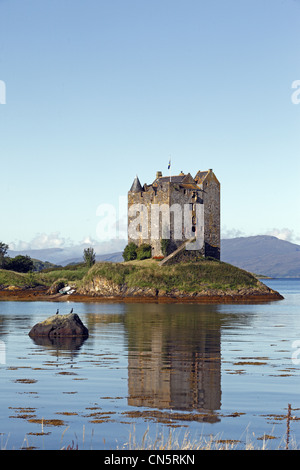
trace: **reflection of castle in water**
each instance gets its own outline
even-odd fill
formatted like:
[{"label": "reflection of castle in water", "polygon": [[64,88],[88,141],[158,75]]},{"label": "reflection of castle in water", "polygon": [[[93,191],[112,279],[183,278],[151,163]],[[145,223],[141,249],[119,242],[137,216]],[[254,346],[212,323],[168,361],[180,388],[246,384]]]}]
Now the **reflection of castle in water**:
[{"label": "reflection of castle in water", "polygon": [[129,312],[126,316],[125,324],[127,328],[129,345],[128,358],[129,395],[128,404],[132,406],[140,406],[189,411],[196,410],[218,410],[221,406],[221,368],[220,345],[220,324],[213,306],[199,306],[195,307],[180,305],[173,306],[167,305],[164,312],[161,304],[158,315],[155,311],[155,305],[148,305],[146,312],[144,304],[139,315],[137,311],[140,307],[137,304],[132,316]]}]

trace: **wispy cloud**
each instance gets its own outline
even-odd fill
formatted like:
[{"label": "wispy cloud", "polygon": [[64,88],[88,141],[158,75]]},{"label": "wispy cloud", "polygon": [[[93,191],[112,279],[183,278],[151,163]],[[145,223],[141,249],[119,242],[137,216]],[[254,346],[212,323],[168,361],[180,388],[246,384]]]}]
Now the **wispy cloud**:
[{"label": "wispy cloud", "polygon": [[223,226],[221,230],[221,237],[222,239],[235,238],[248,236],[244,232],[238,229],[234,228],[228,228],[225,226]]},{"label": "wispy cloud", "polygon": [[295,234],[294,230],[293,230],[286,228],[273,228],[273,229],[267,232],[266,231],[266,235],[274,236],[282,240],[288,241],[291,242],[295,242],[295,243],[300,241],[300,236],[296,234]]},{"label": "wispy cloud", "polygon": [[16,251],[20,251],[36,249],[59,248],[63,248],[67,246],[72,246],[73,242],[71,239],[60,236],[62,235],[58,232],[54,232],[50,234],[43,233],[39,233],[31,240],[27,242],[20,240],[14,241],[9,243],[9,249]]}]

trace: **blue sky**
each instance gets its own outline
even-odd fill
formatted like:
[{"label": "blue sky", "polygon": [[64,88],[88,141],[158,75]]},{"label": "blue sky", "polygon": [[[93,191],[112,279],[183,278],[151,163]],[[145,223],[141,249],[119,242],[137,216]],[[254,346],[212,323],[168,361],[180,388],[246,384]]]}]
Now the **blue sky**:
[{"label": "blue sky", "polygon": [[222,186],[222,236],[273,234],[300,244],[299,192],[300,106],[292,102],[292,83],[300,78],[299,44],[300,36],[300,0],[0,0],[0,80],[6,84],[5,104],[0,104],[1,211],[0,240],[10,244],[11,248],[64,246],[84,241],[99,243],[100,205],[113,203],[116,208],[116,218],[125,217],[118,207],[119,198],[125,198],[136,174],[144,184],[153,182],[157,169],[168,175],[167,165],[171,155],[173,175],[181,171],[195,173],[212,167]]}]

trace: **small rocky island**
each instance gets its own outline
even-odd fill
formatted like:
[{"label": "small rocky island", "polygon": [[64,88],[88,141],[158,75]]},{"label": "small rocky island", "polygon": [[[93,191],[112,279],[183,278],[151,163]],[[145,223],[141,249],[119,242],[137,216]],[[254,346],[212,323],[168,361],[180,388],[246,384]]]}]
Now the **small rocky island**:
[{"label": "small rocky island", "polygon": [[[36,285],[32,287],[25,284],[27,275],[14,275],[14,283],[8,281],[1,283],[1,271],[6,275],[6,271],[0,270],[0,300],[45,301],[62,302],[66,301],[75,302],[95,301],[100,302],[146,302],[165,303],[174,302],[215,303],[252,303],[282,300],[282,295],[267,286],[251,273],[224,262],[214,259],[208,259],[203,257],[196,261],[177,262],[173,264],[163,264],[154,259],[136,260],[122,263],[100,262],[95,263],[91,268],[82,269],[80,264],[75,272],[78,279],[74,280],[74,267],[62,269],[60,281],[53,282],[51,276],[52,272],[36,274],[35,279]],[[60,316],[56,315],[52,321],[58,322]],[[69,290],[61,289],[61,286],[70,286]],[[50,329],[53,336],[55,330],[52,325]],[[59,331],[64,331],[65,327],[60,326]]]},{"label": "small rocky island", "polygon": [[134,261],[122,263],[96,263],[90,270],[77,290],[75,295],[70,295],[70,300],[80,300],[91,297],[98,300],[106,301],[110,300],[128,302],[170,302],[225,303],[263,302],[284,299],[280,294],[267,286],[250,273],[228,264],[214,259],[202,259],[196,262],[180,262],[173,265],[162,265],[154,260]]},{"label": "small rocky island", "polygon": [[84,325],[78,315],[74,313],[69,314],[65,315],[56,314],[50,317],[43,321],[38,323],[30,330],[29,335],[31,338],[42,337],[47,337],[51,339],[68,337],[80,337],[87,338],[89,333],[87,328]]}]

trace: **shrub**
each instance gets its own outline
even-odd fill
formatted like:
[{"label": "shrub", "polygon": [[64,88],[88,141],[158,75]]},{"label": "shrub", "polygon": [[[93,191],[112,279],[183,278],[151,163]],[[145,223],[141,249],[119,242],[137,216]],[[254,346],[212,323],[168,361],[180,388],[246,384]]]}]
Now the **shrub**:
[{"label": "shrub", "polygon": [[137,257],[137,246],[132,242],[130,242],[125,248],[122,255],[124,260],[124,261],[128,261],[135,260]]},{"label": "shrub", "polygon": [[169,244],[170,240],[168,239],[161,239],[161,250],[164,256],[167,256],[168,252]]},{"label": "shrub", "polygon": [[26,273],[32,271],[34,267],[33,262],[30,257],[26,255],[26,256],[19,255],[13,258],[9,258],[9,257],[5,258],[4,267],[5,269],[21,273]]},{"label": "shrub", "polygon": [[151,245],[147,244],[141,244],[137,249],[136,251],[137,255],[137,259],[140,260],[147,259],[151,258],[151,251],[152,253]]}]

